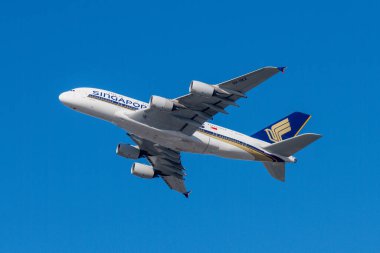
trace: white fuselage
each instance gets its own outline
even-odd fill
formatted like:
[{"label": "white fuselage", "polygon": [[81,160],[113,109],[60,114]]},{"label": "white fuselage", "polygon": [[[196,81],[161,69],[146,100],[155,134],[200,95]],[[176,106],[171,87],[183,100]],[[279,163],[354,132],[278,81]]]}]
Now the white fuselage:
[{"label": "white fuselage", "polygon": [[269,144],[262,141],[232,130],[206,122],[190,136],[184,134],[178,131],[163,130],[152,127],[135,120],[131,116],[135,111],[144,109],[149,107],[149,104],[128,97],[104,90],[93,88],[78,88],[73,90],[62,93],[59,97],[60,101],[67,106],[82,113],[110,122],[125,130],[129,133],[174,150],[195,153],[216,155],[222,157],[245,160],[270,161],[280,161],[293,162],[292,157],[283,157],[271,154],[263,149]]}]

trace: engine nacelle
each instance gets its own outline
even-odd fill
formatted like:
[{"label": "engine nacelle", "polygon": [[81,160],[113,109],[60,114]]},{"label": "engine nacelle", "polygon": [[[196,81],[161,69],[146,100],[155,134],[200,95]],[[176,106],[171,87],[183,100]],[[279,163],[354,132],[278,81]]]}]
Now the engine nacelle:
[{"label": "engine nacelle", "polygon": [[213,86],[197,81],[192,81],[190,85],[189,90],[190,93],[202,96],[211,97],[215,92],[215,90]]},{"label": "engine nacelle", "polygon": [[141,178],[151,179],[152,178],[155,176],[155,173],[152,166],[147,165],[139,163],[134,163],[131,168],[131,174],[132,174]]},{"label": "engine nacelle", "polygon": [[156,109],[163,111],[172,111],[174,107],[174,103],[170,100],[165,98],[153,95],[150,99],[150,107]]},{"label": "engine nacelle", "polygon": [[127,144],[118,144],[117,148],[116,149],[116,154],[123,157],[130,159],[138,159],[140,156],[140,149],[135,146],[134,146]]}]

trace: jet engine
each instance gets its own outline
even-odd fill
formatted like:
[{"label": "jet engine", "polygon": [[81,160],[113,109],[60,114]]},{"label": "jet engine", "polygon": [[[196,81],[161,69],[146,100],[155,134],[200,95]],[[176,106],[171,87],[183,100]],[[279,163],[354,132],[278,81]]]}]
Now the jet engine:
[{"label": "jet engine", "polygon": [[117,148],[116,149],[116,154],[123,157],[130,159],[138,159],[140,156],[140,149],[135,146],[134,146],[127,144],[118,144]]},{"label": "jet engine", "polygon": [[131,168],[131,174],[132,174],[138,177],[143,178],[150,179],[154,177],[155,177],[155,173],[152,166],[147,165],[139,163],[134,163]]},{"label": "jet engine", "polygon": [[149,103],[151,108],[157,109],[163,111],[172,111],[174,108],[174,104],[171,100],[161,97],[153,95],[152,97],[151,95],[150,101]]},{"label": "jet engine", "polygon": [[214,87],[205,83],[204,83],[197,81],[192,81],[190,85],[189,90],[190,93],[202,96],[211,97],[215,92]]}]

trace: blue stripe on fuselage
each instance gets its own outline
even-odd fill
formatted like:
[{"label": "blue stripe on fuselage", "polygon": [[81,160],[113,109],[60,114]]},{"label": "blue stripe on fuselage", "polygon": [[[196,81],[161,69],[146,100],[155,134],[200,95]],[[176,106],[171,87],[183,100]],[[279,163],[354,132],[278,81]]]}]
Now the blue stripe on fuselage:
[{"label": "blue stripe on fuselage", "polygon": [[198,131],[207,133],[207,134],[215,136],[235,143],[239,145],[244,146],[259,153],[268,157],[274,161],[272,162],[284,162],[284,160],[274,155],[268,153],[253,146],[249,144],[238,140],[227,136],[223,135],[207,130],[203,128],[199,128]]}]

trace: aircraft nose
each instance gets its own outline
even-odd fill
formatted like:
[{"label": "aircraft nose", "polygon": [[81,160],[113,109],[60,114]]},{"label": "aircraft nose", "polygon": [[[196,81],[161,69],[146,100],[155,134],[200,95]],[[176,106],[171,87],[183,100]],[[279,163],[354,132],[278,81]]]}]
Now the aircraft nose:
[{"label": "aircraft nose", "polygon": [[69,96],[68,92],[64,92],[59,95],[59,99],[61,103],[66,104],[69,102]]}]

